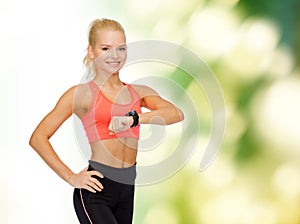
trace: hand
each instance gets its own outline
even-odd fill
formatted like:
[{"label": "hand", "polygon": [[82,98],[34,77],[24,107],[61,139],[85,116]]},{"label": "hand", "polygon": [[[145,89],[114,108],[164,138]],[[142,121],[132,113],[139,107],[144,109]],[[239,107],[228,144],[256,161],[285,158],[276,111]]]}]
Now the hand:
[{"label": "hand", "polygon": [[73,187],[78,188],[82,188],[94,193],[96,193],[96,191],[102,191],[103,187],[103,186],[95,177],[91,177],[94,175],[99,177],[101,178],[105,177],[99,172],[94,170],[90,171],[88,171],[88,168],[83,169],[80,173],[72,175],[69,179],[68,181]]},{"label": "hand", "polygon": [[132,124],[133,123],[133,119],[132,116],[113,116],[109,125],[109,130],[113,133],[111,134],[116,133],[122,131],[128,130]]}]

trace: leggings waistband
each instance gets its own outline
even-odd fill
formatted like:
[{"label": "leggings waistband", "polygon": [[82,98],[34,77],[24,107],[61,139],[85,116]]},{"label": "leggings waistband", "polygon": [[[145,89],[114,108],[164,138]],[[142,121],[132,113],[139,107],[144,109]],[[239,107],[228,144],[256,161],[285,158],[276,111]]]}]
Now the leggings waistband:
[{"label": "leggings waistband", "polygon": [[132,167],[122,168],[118,168],[109,166],[92,160],[89,160],[89,165],[94,169],[98,171],[104,175],[105,177],[114,181],[117,182],[124,184],[134,185],[136,177],[136,165],[130,166]]}]

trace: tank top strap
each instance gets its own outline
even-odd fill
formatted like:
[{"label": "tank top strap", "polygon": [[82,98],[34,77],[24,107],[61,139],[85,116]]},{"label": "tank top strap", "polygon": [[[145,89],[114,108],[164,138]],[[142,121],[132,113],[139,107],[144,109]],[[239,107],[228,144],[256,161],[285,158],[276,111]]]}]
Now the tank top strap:
[{"label": "tank top strap", "polygon": [[93,80],[87,83],[88,84],[90,89],[92,93],[93,99],[96,99],[99,94],[100,92],[101,94],[101,91],[98,85],[97,85]]},{"label": "tank top strap", "polygon": [[127,84],[126,85],[128,89],[132,95],[132,97],[133,95],[136,100],[136,98],[140,99],[140,96],[139,95],[132,86],[133,85]]}]

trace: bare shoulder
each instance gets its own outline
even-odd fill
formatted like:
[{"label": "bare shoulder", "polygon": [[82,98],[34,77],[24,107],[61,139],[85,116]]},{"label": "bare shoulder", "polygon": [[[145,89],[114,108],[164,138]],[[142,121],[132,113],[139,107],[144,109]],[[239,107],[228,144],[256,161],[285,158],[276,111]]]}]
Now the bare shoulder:
[{"label": "bare shoulder", "polygon": [[79,84],[75,86],[74,87],[74,95],[73,108],[73,112],[80,116],[87,111],[92,100],[92,94],[88,84]]},{"label": "bare shoulder", "polygon": [[139,95],[142,99],[143,98],[147,96],[159,96],[159,94],[153,89],[148,86],[144,85],[137,85],[133,84],[135,85],[131,85],[134,89]]},{"label": "bare shoulder", "polygon": [[91,95],[89,88],[86,84],[79,84],[71,87],[63,93],[59,100],[58,101],[55,108],[56,108],[59,106],[67,106],[72,107],[73,110],[77,110],[78,108],[82,108],[88,101]]},{"label": "bare shoulder", "polygon": [[84,83],[85,84],[80,84],[73,86],[74,89],[74,93],[75,97],[79,98],[83,98],[91,96],[91,92],[89,87],[88,84]]},{"label": "bare shoulder", "polygon": [[75,85],[71,87],[66,91],[63,94],[60,99],[63,100],[69,100],[67,99],[73,100],[76,98],[74,97],[78,97],[84,94],[86,94],[87,90],[87,89],[84,84],[77,84],[79,85]]}]

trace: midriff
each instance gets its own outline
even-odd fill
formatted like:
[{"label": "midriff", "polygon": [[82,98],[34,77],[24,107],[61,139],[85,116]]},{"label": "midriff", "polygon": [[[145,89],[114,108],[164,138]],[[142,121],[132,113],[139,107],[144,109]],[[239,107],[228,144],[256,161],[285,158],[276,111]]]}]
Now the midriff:
[{"label": "midriff", "polygon": [[112,139],[101,140],[94,142],[90,143],[92,151],[91,160],[110,166],[118,168],[124,168],[129,167],[135,164],[136,162],[138,143],[138,139],[134,138],[114,138]]}]

